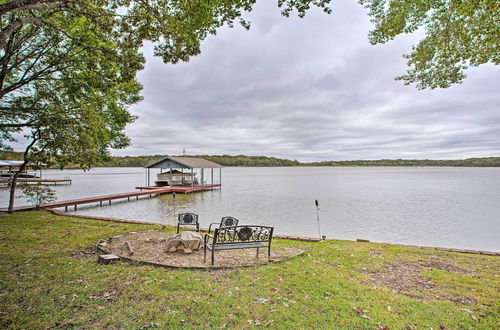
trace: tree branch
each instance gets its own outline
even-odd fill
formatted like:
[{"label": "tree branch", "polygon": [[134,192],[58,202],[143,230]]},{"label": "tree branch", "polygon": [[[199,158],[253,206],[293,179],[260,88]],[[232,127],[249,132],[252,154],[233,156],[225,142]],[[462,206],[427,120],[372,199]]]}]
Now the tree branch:
[{"label": "tree branch", "polygon": [[[0,16],[12,11],[28,9],[44,9],[42,8],[32,8],[35,7],[49,7],[55,5],[66,4],[69,0],[14,0],[1,5],[0,6]],[[44,8],[47,9],[52,9],[50,8]]]},{"label": "tree branch", "polygon": [[0,124],[0,129],[5,128],[18,128],[29,127],[31,124],[31,122],[26,122],[26,123],[8,124]]},{"label": "tree branch", "polygon": [[[9,38],[8,42],[6,44],[4,56],[2,58],[0,62],[1,69],[0,72],[0,91],[3,87],[4,82],[7,74],[8,63],[13,53],[12,50],[13,38]],[[10,35],[13,36],[15,35],[14,32]]]},{"label": "tree branch", "polygon": [[28,18],[19,18],[13,21],[6,27],[0,32],[0,49],[5,49],[7,45],[7,40],[12,34],[15,30],[26,24],[44,25],[43,24],[44,22],[40,19],[34,17],[30,17]]}]

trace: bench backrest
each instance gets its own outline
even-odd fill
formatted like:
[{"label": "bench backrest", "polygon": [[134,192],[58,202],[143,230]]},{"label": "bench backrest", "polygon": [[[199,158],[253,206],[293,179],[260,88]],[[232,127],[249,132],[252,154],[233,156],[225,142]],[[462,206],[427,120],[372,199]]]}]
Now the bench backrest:
[{"label": "bench backrest", "polygon": [[273,233],[274,227],[263,226],[253,225],[244,225],[240,226],[223,227],[216,228],[214,232],[214,244],[228,244],[233,243],[256,242],[271,242]]},{"label": "bench backrest", "polygon": [[196,225],[198,222],[198,215],[193,213],[183,213],[178,215],[178,223],[182,225]]},{"label": "bench backrest", "polygon": [[220,225],[220,227],[224,227],[237,226],[239,221],[239,220],[231,216],[224,216],[226,217],[222,217]]}]

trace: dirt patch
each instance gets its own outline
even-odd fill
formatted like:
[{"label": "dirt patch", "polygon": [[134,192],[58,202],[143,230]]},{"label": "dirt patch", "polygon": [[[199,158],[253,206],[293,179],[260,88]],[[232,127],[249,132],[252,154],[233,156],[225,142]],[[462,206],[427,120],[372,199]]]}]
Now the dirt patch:
[{"label": "dirt patch", "polygon": [[[147,230],[149,231],[133,232],[114,236],[102,241],[100,247],[106,251],[125,258],[173,267],[185,267],[210,268],[210,255],[211,251],[207,250],[207,263],[204,262],[204,253],[202,248],[189,254],[179,251],[172,253],[166,252],[165,245],[165,240],[174,235],[158,230]],[[268,263],[267,252],[267,248],[261,248],[258,259],[256,256],[256,249],[250,249],[215,251],[215,267],[231,267],[250,266]],[[300,254],[304,252],[305,248],[293,247],[272,246],[271,251],[271,260],[275,262],[284,260]],[[126,243],[127,241],[133,249],[132,256]]]},{"label": "dirt patch", "polygon": [[399,263],[395,265],[387,265],[384,270],[377,272],[369,271],[371,280],[376,283],[390,288],[394,291],[405,294],[409,291],[412,291],[420,289],[430,289],[436,286],[432,281],[424,279],[420,274],[422,269],[420,265],[416,264]]},{"label": "dirt patch", "polygon": [[95,256],[98,252],[98,249],[95,247],[91,247],[84,250],[79,250],[71,252],[69,255],[71,257],[79,259],[84,259],[95,258]]},{"label": "dirt patch", "polygon": [[469,274],[473,272],[469,270],[468,270],[452,265],[443,262],[435,261],[429,261],[431,262],[426,262],[418,263],[421,265],[428,268],[432,268],[446,271],[451,272],[461,273],[464,274]]},{"label": "dirt patch", "polygon": [[451,301],[458,304],[467,305],[476,301],[472,298],[452,296],[446,296],[440,295],[437,290],[439,286],[431,280],[423,277],[421,273],[427,268],[431,268],[443,270],[450,272],[465,273],[471,273],[470,271],[442,262],[434,261],[429,262],[411,263],[401,262],[387,265],[382,271],[373,271],[367,270],[370,280],[378,285],[392,289],[394,292],[405,295],[418,301],[433,298],[443,300]]}]

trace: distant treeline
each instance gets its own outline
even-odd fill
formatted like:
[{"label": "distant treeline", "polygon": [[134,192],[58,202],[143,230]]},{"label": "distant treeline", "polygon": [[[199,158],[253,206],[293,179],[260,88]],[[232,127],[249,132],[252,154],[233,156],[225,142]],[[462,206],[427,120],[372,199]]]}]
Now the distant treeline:
[{"label": "distant treeline", "polygon": [[[250,156],[240,155],[236,156],[222,155],[197,155],[191,157],[200,157],[215,162],[224,166],[258,167],[296,166],[304,165],[295,160],[281,159],[273,157],[255,156]],[[144,166],[162,158],[166,157],[166,155],[154,155],[152,156],[141,156],[111,157],[111,159],[101,164],[104,167],[127,167]]]},{"label": "distant treeline", "polygon": [[500,157],[485,157],[481,158],[470,158],[462,160],[430,160],[426,159],[422,160],[412,159],[397,159],[367,160],[345,161],[327,161],[308,163],[303,165],[310,166],[440,166],[463,167],[500,167]]},{"label": "distant treeline", "polygon": [[[396,159],[341,161],[327,161],[304,163],[294,160],[283,159],[272,157],[239,155],[235,156],[225,155],[192,155],[192,157],[201,157],[220,164],[224,166],[261,167],[296,166],[441,166],[464,167],[500,167],[500,157],[469,158],[462,160],[422,160]],[[148,156],[130,156],[120,157],[112,156],[106,161],[98,165],[101,167],[142,167],[166,156],[164,155],[152,155]],[[0,151],[0,160],[22,160],[23,154],[20,152],[4,151]]]},{"label": "distant treeline", "polygon": [[22,160],[23,158],[23,154],[22,152],[6,151],[0,151],[0,160]]}]

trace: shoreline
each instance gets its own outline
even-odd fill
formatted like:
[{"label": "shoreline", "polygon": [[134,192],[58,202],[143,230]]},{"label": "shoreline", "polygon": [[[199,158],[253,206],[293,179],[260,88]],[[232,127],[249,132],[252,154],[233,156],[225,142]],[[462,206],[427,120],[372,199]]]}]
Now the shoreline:
[{"label": "shoreline", "polygon": [[[395,165],[391,165],[385,164],[383,165],[277,165],[267,166],[261,165],[251,166],[225,165],[224,168],[298,168],[327,168],[331,167],[340,168],[384,168],[382,167],[391,168],[500,168],[500,165],[486,166],[469,166],[455,165],[457,166],[449,165],[400,165],[402,164]],[[91,168],[86,170],[76,167],[66,167],[62,170],[58,168],[44,168],[43,171],[50,170],[56,170],[60,171],[67,170],[80,170],[83,172],[89,171],[93,169],[106,168],[138,168],[143,169],[143,166],[103,166],[95,166]]]},{"label": "shoreline", "polygon": [[[443,251],[471,254],[477,254],[493,256],[500,256],[500,251],[490,251],[470,249],[466,249],[442,247],[427,246],[393,243],[371,241],[363,239],[351,240],[329,238],[326,240],[346,241],[362,243],[370,243],[386,245],[425,249],[431,249]],[[107,221],[122,223],[141,224],[156,225],[170,227],[176,227],[175,225],[156,222],[127,219],[119,218],[85,215],[73,214],[55,209],[47,209],[47,211],[60,216],[66,216],[78,218]],[[312,242],[320,242],[319,238],[291,235],[272,235],[276,238]],[[208,231],[208,228],[200,228],[200,231]]]}]

